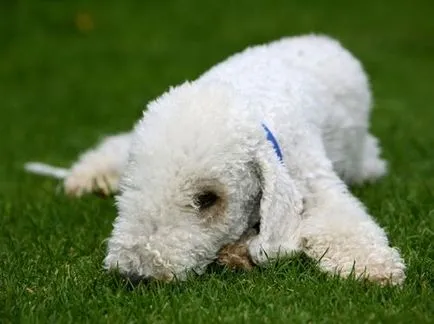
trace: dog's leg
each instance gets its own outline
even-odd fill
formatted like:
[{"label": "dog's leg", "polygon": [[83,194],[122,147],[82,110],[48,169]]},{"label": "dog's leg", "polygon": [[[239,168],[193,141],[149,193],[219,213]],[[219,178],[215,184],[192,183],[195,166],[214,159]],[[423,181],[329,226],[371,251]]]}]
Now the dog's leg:
[{"label": "dog's leg", "polygon": [[326,184],[319,181],[311,187],[316,187],[306,201],[304,219],[301,232],[304,243],[304,253],[318,260],[321,268],[328,272],[337,273],[345,277],[352,274],[358,277],[368,277],[368,279],[382,283],[401,284],[405,278],[404,270],[405,266],[397,250],[389,246],[388,240],[385,232],[370,216],[359,201],[349,193],[343,183]]},{"label": "dog's leg", "polygon": [[292,150],[293,156],[288,158],[289,169],[293,171],[293,176],[304,186],[304,212],[300,231],[304,252],[311,257],[319,261],[320,268],[328,272],[337,273],[345,277],[351,274],[366,277],[373,281],[382,283],[401,284],[405,278],[405,266],[397,250],[389,246],[388,240],[384,231],[372,218],[366,211],[363,205],[351,194],[343,181],[338,177],[325,153],[320,136],[307,139],[297,138],[298,147]]},{"label": "dog's leg", "polygon": [[120,176],[127,161],[131,138],[131,134],[122,134],[113,136],[106,138],[94,148],[87,151],[81,155],[77,162],[72,165],[69,175],[64,179],[64,187],[66,194],[74,196],[80,196],[86,193],[97,192],[108,195],[117,191]]},{"label": "dog's leg", "polygon": [[368,182],[374,181],[384,176],[387,172],[387,162],[380,158],[381,151],[378,143],[378,139],[371,134],[367,132],[365,139],[363,151],[362,156],[361,168],[359,172],[358,176],[354,181],[355,183]]},{"label": "dog's leg", "polygon": [[[380,157],[381,153],[377,138],[365,131],[350,131],[340,130],[342,139],[337,141],[342,146],[337,150],[330,150],[330,156],[334,163],[334,168],[340,177],[346,184],[355,185],[361,184],[365,182],[373,182],[385,175],[387,172],[387,162]],[[334,140],[332,145],[336,146],[336,140]]]}]

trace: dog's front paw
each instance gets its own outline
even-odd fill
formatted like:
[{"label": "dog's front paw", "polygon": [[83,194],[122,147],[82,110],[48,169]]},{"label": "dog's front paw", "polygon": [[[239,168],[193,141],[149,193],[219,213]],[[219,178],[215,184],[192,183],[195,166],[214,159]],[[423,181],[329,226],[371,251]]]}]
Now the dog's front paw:
[{"label": "dog's front paw", "polygon": [[296,241],[288,239],[287,240],[265,241],[265,242],[260,239],[262,238],[258,236],[250,240],[248,248],[250,256],[254,263],[259,265],[264,264],[272,260],[275,260],[283,258],[291,257],[300,250],[300,248]]},{"label": "dog's front paw", "polygon": [[218,252],[218,256],[217,261],[218,263],[226,266],[231,269],[250,270],[254,267],[254,263],[251,258],[249,252],[249,241],[253,238],[258,234],[258,230],[255,228],[250,228],[241,236],[239,240],[233,243],[226,245]]},{"label": "dog's front paw", "polygon": [[78,167],[72,169],[70,174],[64,179],[64,189],[66,194],[72,196],[79,197],[85,194],[95,192],[106,196],[116,192],[118,188],[119,178],[118,172],[108,170]]},{"label": "dog's front paw", "polygon": [[406,276],[405,271],[406,267],[404,261],[400,256],[398,251],[394,248],[390,247],[386,247],[380,251],[379,251],[372,256],[367,260],[365,265],[361,264],[364,266],[364,271],[362,276],[369,280],[377,283],[381,285],[401,285],[404,283]]},{"label": "dog's front paw", "polygon": [[405,272],[405,266],[403,263],[391,271],[386,271],[383,269],[378,269],[380,270],[377,274],[373,275],[372,271],[372,267],[370,270],[371,271],[366,278],[370,281],[375,282],[381,285],[381,286],[390,285],[402,285],[404,282],[406,277]]},{"label": "dog's front paw", "polygon": [[249,255],[248,248],[247,244],[242,242],[237,242],[235,243],[226,245],[219,251],[218,256],[217,262],[226,266],[232,269],[250,270],[253,268],[254,264],[251,259]]},{"label": "dog's front paw", "polygon": [[349,239],[345,240],[338,240],[335,242],[330,242],[323,244],[326,240],[313,242],[307,242],[304,251],[307,255],[317,260],[321,269],[327,272],[336,274],[345,278],[353,276],[383,285],[400,285],[404,283],[406,277],[405,272],[406,267],[398,251],[394,248],[388,246],[381,242],[376,244],[368,244],[371,242],[352,242]]}]

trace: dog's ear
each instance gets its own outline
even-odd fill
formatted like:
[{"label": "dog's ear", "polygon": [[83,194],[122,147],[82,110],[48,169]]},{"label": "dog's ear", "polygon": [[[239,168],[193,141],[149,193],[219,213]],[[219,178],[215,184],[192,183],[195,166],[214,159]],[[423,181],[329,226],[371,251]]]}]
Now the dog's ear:
[{"label": "dog's ear", "polygon": [[285,166],[276,154],[271,144],[266,141],[256,153],[256,163],[261,181],[262,193],[259,212],[260,212],[260,230],[259,234],[249,241],[249,252],[252,259],[256,264],[262,263],[274,258],[292,253],[300,249],[300,243],[299,230],[303,206],[301,194],[297,189]]}]

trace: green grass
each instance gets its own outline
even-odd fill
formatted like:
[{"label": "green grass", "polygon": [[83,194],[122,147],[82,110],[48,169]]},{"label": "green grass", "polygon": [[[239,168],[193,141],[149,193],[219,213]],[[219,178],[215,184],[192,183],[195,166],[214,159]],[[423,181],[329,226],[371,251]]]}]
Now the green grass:
[{"label": "green grass", "polygon": [[[389,322],[428,323],[434,319],[434,23],[434,8],[431,1],[346,1],[342,0],[220,1],[189,0],[177,1],[94,1],[10,1],[0,4],[0,322],[59,322],[160,323],[255,322],[271,323],[314,322]],[[329,277],[320,273],[313,263],[301,257],[247,273],[234,273],[215,266],[203,276],[188,282],[165,285],[157,283],[133,288],[115,276],[103,272],[104,240],[109,234],[115,214],[113,200],[90,197],[80,200],[68,199],[58,192],[58,182],[26,174],[22,170],[23,163],[29,160],[39,160],[66,166],[78,153],[106,134],[128,129],[139,116],[145,103],[160,94],[171,85],[193,78],[213,64],[250,44],[268,41],[282,36],[313,31],[327,33],[337,37],[363,61],[371,77],[376,103],[373,119],[373,132],[380,137],[391,168],[389,176],[380,183],[353,189],[388,232],[394,245],[399,247],[408,265],[408,279],[402,288],[381,288],[372,284]],[[94,25],[79,28],[75,21],[78,13],[88,13]]]}]

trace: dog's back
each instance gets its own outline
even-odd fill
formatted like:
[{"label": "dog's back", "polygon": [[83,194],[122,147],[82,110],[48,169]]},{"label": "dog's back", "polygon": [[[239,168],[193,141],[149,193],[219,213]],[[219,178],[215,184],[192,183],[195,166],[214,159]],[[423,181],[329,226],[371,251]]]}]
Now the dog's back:
[{"label": "dog's back", "polygon": [[[291,96],[291,92],[300,90],[312,92],[304,98],[321,96],[322,109],[328,109],[324,104],[328,102],[323,94],[330,98],[329,101],[339,100],[346,112],[336,111],[340,115],[344,113],[350,115],[356,121],[367,123],[368,110],[371,104],[371,98],[367,77],[359,61],[337,41],[326,36],[309,35],[307,36],[289,37],[266,44],[252,47],[232,56],[209,70],[198,80],[209,81],[218,80],[229,83],[240,93],[244,93],[246,97],[261,101],[268,99],[275,101],[281,96]],[[325,115],[334,114],[333,111],[327,111]],[[339,109],[333,103],[331,109]]]}]

